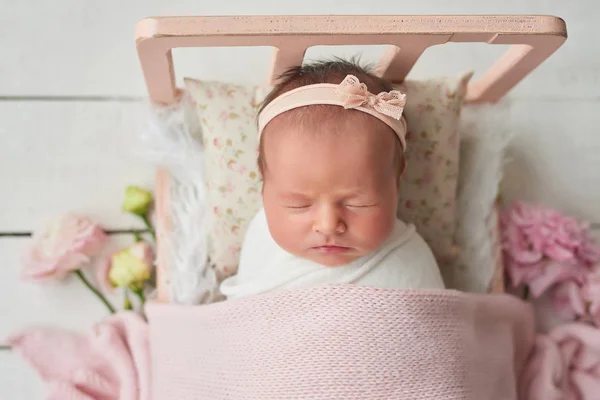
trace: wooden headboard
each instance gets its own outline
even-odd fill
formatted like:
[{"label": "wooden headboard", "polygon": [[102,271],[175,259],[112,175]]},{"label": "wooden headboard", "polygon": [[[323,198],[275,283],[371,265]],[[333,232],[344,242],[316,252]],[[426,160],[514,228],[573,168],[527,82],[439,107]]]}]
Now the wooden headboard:
[{"label": "wooden headboard", "polygon": [[136,45],[150,99],[158,103],[173,103],[177,98],[171,49],[185,47],[270,46],[275,48],[271,71],[267,78],[270,84],[275,77],[288,68],[302,63],[306,50],[310,47],[320,45],[389,45],[388,51],[380,61],[377,69],[380,75],[393,82],[402,82],[423,52],[430,46],[451,42],[484,42],[490,44],[513,45],[481,78],[470,85],[467,102],[492,102],[498,100],[563,44],[566,39],[566,25],[561,18],[550,16],[226,16],[221,17],[159,17],[143,19],[136,25]]}]

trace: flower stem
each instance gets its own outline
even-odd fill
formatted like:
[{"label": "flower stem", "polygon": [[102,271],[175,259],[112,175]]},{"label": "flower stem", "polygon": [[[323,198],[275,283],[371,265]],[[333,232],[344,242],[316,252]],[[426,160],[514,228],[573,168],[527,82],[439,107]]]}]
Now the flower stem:
[{"label": "flower stem", "polygon": [[115,314],[115,309],[101,293],[94,287],[89,282],[84,275],[81,270],[76,270],[75,273],[88,289],[94,293],[99,300],[103,302],[106,307],[107,307],[111,314]]},{"label": "flower stem", "polygon": [[145,314],[144,307],[146,300],[144,293],[143,283],[141,286],[138,286],[134,284],[128,288],[139,298],[140,302],[140,314],[143,318],[143,319],[147,321],[147,318]]},{"label": "flower stem", "polygon": [[139,242],[141,242],[143,240],[141,236],[138,232],[134,232],[134,238],[136,243]]},{"label": "flower stem", "polygon": [[139,298],[142,305],[143,306],[146,300],[143,292],[143,288],[138,289],[137,287],[136,289],[132,289],[132,292],[137,295],[138,299]]},{"label": "flower stem", "polygon": [[141,217],[143,220],[145,224],[145,225],[151,234],[155,242],[156,242],[156,234],[154,229],[150,222],[150,221],[147,215],[142,215]]},{"label": "flower stem", "polygon": [[132,304],[129,297],[129,290],[126,288],[124,288],[124,309],[127,310],[131,310],[133,309]]}]

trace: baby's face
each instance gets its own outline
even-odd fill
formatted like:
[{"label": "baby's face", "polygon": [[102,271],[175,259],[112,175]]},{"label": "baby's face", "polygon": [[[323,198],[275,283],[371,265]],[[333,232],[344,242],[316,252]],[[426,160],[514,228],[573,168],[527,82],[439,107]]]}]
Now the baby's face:
[{"label": "baby's face", "polygon": [[393,131],[381,122],[373,118],[363,118],[352,115],[340,122],[326,123],[317,128],[323,132],[310,131],[300,126],[285,126],[283,132],[274,124],[264,141],[264,154],[267,166],[264,178],[263,202],[271,235],[281,248],[293,254],[327,266],[337,266],[346,264],[376,249],[391,233],[396,219],[397,197],[397,171],[394,167],[394,154],[396,142]]}]

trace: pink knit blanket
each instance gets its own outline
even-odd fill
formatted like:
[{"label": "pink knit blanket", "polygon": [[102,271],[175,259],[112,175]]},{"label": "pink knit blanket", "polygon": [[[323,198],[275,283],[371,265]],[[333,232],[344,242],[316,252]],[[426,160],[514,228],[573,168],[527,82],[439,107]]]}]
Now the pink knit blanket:
[{"label": "pink knit blanket", "polygon": [[155,399],[254,399],[258,400],[283,399],[440,399],[505,400],[517,399],[517,385],[534,342],[533,316],[529,306],[510,296],[462,294],[450,291],[401,291],[341,285],[334,285],[286,292],[226,302],[205,307],[185,307],[170,305],[153,305],[147,308],[150,325]]},{"label": "pink knit blanket", "polygon": [[597,329],[580,324],[564,325],[547,335],[535,335],[532,311],[528,304],[508,295],[481,295],[444,291],[401,291],[338,285],[284,292],[197,307],[157,304],[147,305],[148,324],[133,313],[122,312],[101,322],[86,334],[44,329],[27,329],[10,336],[9,341],[49,385],[49,399],[114,400],[310,399],[489,400],[595,400],[600,392],[600,336]]}]

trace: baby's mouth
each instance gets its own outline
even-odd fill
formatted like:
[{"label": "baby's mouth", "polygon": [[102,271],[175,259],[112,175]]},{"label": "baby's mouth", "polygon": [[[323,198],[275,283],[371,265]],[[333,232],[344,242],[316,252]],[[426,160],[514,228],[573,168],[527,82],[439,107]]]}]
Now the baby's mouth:
[{"label": "baby's mouth", "polygon": [[350,248],[342,246],[330,245],[326,245],[322,246],[318,246],[312,248],[320,253],[327,254],[337,254],[344,253],[350,250]]}]

